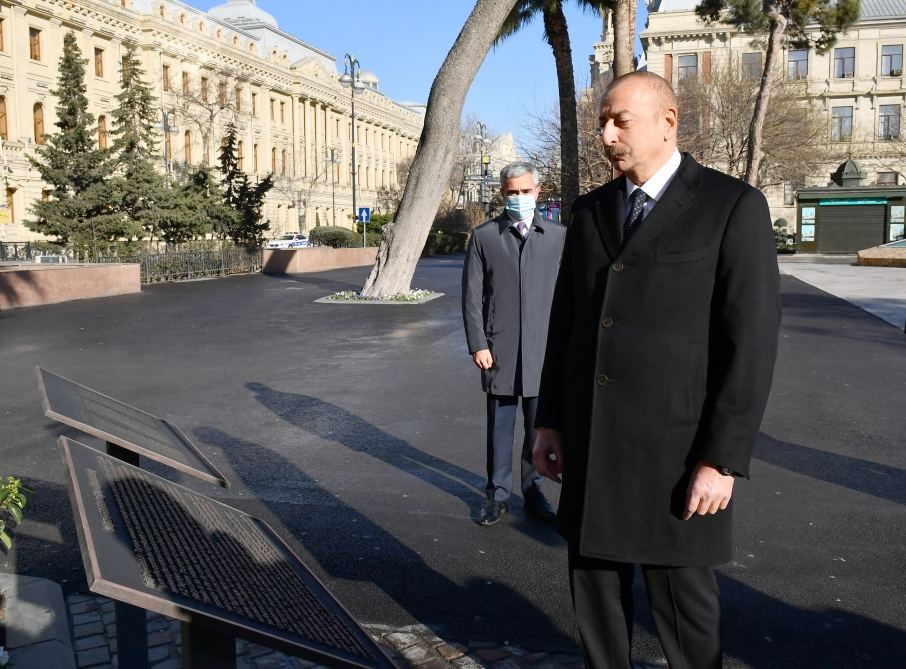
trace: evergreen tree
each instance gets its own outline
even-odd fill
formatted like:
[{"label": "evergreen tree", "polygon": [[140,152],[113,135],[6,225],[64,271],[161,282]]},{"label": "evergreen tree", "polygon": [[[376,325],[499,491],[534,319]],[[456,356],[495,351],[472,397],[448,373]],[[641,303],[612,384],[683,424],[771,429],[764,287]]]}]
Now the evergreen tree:
[{"label": "evergreen tree", "polygon": [[157,149],[157,142],[154,129],[157,113],[154,97],[148,84],[144,80],[144,74],[134,43],[128,43],[123,62],[121,77],[121,91],[115,96],[118,104],[112,115],[113,151],[116,155],[120,175],[117,180],[122,213],[133,228],[147,229],[153,237],[157,231],[159,209],[166,201],[174,205],[173,198],[179,189],[171,188],[166,179],[156,172],[153,165]]},{"label": "evergreen tree", "polygon": [[64,244],[72,241],[82,250],[92,249],[95,253],[107,251],[109,242],[123,236],[130,236],[136,231],[123,224],[122,216],[116,212],[117,186],[110,178],[113,168],[109,150],[98,148],[95,118],[89,113],[84,80],[85,63],[73,32],[68,32],[64,38],[63,54],[60,60],[58,86],[52,93],[58,98],[56,127],[59,131],[45,136],[46,144],[39,150],[36,158],[28,159],[51,189],[50,199],[35,202],[32,209],[35,219],[25,223],[32,230],[55,237]]},{"label": "evergreen tree", "polygon": [[234,124],[230,123],[223,141],[219,158],[220,164],[223,203],[236,214],[231,217],[217,211],[215,220],[215,230],[222,239],[229,237],[237,244],[256,246],[263,242],[265,233],[270,227],[269,221],[261,221],[261,211],[266,195],[274,185],[273,175],[269,175],[254,185],[250,183],[249,177],[240,169],[239,164],[237,131]]}]

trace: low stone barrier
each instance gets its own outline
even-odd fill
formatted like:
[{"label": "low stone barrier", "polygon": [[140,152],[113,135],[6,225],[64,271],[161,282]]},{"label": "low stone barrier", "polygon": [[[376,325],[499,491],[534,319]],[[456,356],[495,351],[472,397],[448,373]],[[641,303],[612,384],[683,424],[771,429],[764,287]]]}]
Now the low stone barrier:
[{"label": "low stone barrier", "polygon": [[113,296],[140,292],[140,266],[136,264],[83,264],[37,265],[23,263],[18,265],[0,266],[0,310],[56,303],[71,300]]},{"label": "low stone barrier", "polygon": [[266,274],[280,274],[318,272],[327,270],[370,265],[374,263],[378,247],[350,248],[311,247],[296,249],[263,249],[263,265],[262,272]]},{"label": "low stone barrier", "polygon": [[871,266],[902,267],[906,268],[906,248],[887,247],[887,248],[878,247],[866,249],[858,252],[857,257],[857,264]]}]

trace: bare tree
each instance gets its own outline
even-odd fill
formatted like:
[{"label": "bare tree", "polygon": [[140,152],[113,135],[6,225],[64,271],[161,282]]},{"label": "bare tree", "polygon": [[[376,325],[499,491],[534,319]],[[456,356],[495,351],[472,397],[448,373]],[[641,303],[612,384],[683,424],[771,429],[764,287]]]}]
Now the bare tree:
[{"label": "bare tree", "polygon": [[[759,98],[760,80],[744,76],[737,60],[731,57],[713,69],[708,77],[686,77],[677,86],[679,113],[678,143],[682,149],[688,151],[702,163],[719,169],[739,178],[745,178],[749,164],[750,121]],[[814,100],[807,98],[806,82],[775,80],[765,109],[758,183],[764,186],[790,181],[804,184],[814,173],[815,166],[829,159],[832,148],[827,141],[826,123]]]},{"label": "bare tree", "polygon": [[459,124],[466,95],[479,68],[495,39],[504,20],[517,0],[478,0],[434,80],[429,97],[423,128],[411,168],[408,186],[403,196],[395,223],[384,226],[384,233],[374,266],[362,291],[365,296],[376,297],[408,292],[415,268],[446,186],[446,178],[437,178],[449,174],[455,156]]},{"label": "bare tree", "polygon": [[412,161],[412,157],[406,157],[397,163],[396,168],[396,172],[397,178],[395,182],[391,182],[388,186],[383,186],[378,189],[377,196],[377,200],[378,208],[387,213],[398,211],[407,183]]}]

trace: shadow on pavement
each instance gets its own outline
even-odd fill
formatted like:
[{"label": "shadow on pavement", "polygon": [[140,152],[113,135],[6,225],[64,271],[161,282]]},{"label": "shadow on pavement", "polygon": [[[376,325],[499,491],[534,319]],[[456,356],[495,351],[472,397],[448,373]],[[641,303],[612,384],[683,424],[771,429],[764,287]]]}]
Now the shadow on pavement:
[{"label": "shadow on pavement", "polygon": [[[332,579],[374,585],[395,602],[416,621],[451,634],[453,639],[514,639],[539,636],[538,643],[550,648],[576,649],[574,641],[558,631],[559,623],[552,620],[521,595],[500,582],[473,578],[460,585],[431,568],[419,552],[404,544],[374,521],[349,506],[286,458],[258,444],[235,438],[213,427],[199,427],[192,432],[198,439],[221,450],[235,472],[242,473],[243,482],[251,491],[264,490],[274,478],[293,479],[299,490],[299,503],[260,498],[258,502],[284,526],[273,528],[280,533],[287,531]],[[368,596],[368,586],[358,590]]]},{"label": "shadow on pavement", "polygon": [[837,669],[855,669],[859,667],[885,669],[906,666],[906,632],[865,617],[839,609],[808,610],[787,603],[758,591],[736,579],[717,573],[724,607],[723,624],[726,656],[741,659],[755,669],[803,668]]},{"label": "shadow on pavement", "polygon": [[850,456],[830,452],[779,440],[760,432],[754,452],[754,457],[768,463],[808,477],[838,485],[896,503],[906,505],[906,470]]}]

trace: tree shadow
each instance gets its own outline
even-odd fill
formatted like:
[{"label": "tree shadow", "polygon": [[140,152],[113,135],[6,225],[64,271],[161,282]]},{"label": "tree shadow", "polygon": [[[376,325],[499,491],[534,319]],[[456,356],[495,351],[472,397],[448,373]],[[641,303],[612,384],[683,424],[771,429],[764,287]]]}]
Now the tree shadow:
[{"label": "tree shadow", "polygon": [[[259,383],[251,382],[245,384],[263,406],[293,426],[327,440],[339,443],[353,451],[372,457],[421,480],[459,499],[468,506],[473,520],[477,518],[484,495],[485,480],[471,471],[415,448],[405,441],[383,431],[347,410],[312,396],[278,391]],[[549,545],[564,545],[563,541],[551,528],[533,523],[525,523],[517,526],[520,531],[527,532],[535,539]],[[514,508],[522,503],[521,498],[512,493],[508,503]]]},{"label": "tree shadow", "polygon": [[761,432],[755,446],[754,457],[768,463],[808,477],[820,480],[899,504],[906,505],[906,470],[880,463],[778,440]]},{"label": "tree shadow", "polygon": [[536,639],[547,648],[563,648],[575,653],[575,641],[558,629],[558,624],[519,593],[502,583],[473,577],[460,584],[431,568],[421,553],[411,548],[366,516],[346,504],[287,458],[258,444],[238,439],[207,425],[192,431],[199,440],[217,448],[228,458],[233,469],[251,491],[264,491],[275,478],[290,478],[300,491],[300,501],[283,501],[263,496],[251,503],[263,505],[267,513],[276,517],[275,530],[289,532],[288,540],[299,542],[331,579],[362,584],[357,590],[363,598],[374,598],[369,586],[375,586],[418,622],[458,639]]},{"label": "tree shadow", "polygon": [[731,577],[717,573],[724,605],[723,626],[726,656],[742,659],[755,669],[776,669],[780,667],[814,667],[824,669],[854,669],[860,667],[906,667],[906,632],[854,613],[834,608],[815,610],[800,608],[765,594]]}]

